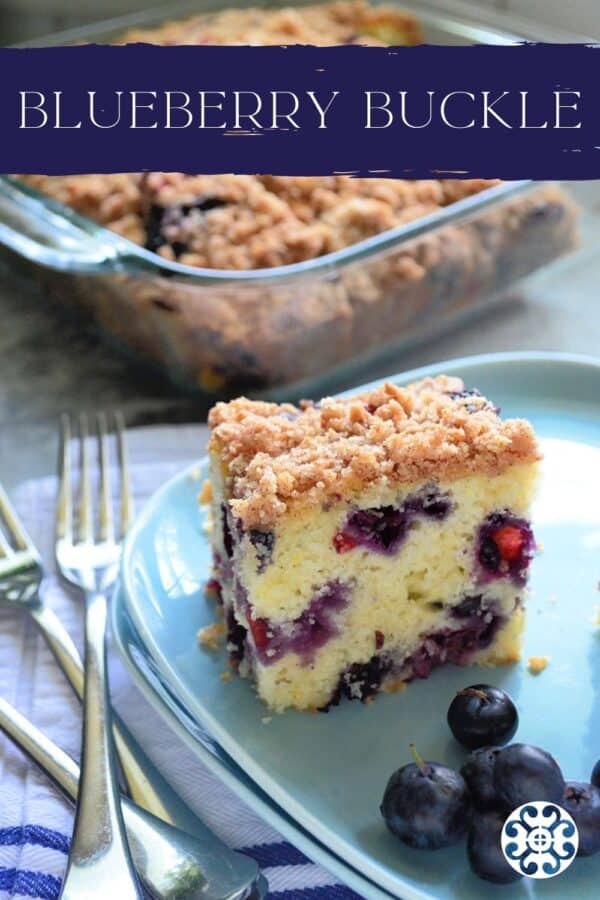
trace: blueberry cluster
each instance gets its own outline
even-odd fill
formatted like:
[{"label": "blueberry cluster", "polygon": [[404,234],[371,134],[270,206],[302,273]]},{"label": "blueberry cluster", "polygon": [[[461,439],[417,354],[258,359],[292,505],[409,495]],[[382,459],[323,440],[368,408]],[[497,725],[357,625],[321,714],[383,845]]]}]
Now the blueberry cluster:
[{"label": "blueberry cluster", "polygon": [[286,654],[292,652],[298,654],[303,660],[304,664],[309,664],[315,652],[339,632],[335,617],[348,603],[349,586],[334,578],[325,584],[313,597],[310,603],[298,618],[282,625],[275,625],[268,619],[255,617],[251,608],[247,609],[248,624],[253,638],[255,651],[262,663],[267,666],[277,661]]},{"label": "blueberry cluster", "polygon": [[501,849],[501,834],[506,817],[516,808],[530,801],[547,801],[561,805],[574,818],[579,834],[579,856],[589,856],[600,852],[600,760],[595,764],[590,783],[565,781],[559,766],[552,756],[541,748],[521,743],[508,744],[518,727],[518,714],[514,703],[505,691],[488,685],[474,685],[458,693],[448,710],[448,723],[456,739],[471,752],[459,772],[439,763],[424,761],[411,744],[414,760],[394,773],[388,782],[380,809],[388,828],[407,845],[414,848],[432,850],[453,845],[466,836],[468,858],[472,871],[482,879],[498,884],[510,883],[522,878],[506,861]]},{"label": "blueberry cluster", "polygon": [[394,555],[403,543],[416,519],[423,518],[440,522],[448,516],[453,508],[453,503],[449,494],[440,492],[435,484],[428,484],[416,493],[408,496],[398,507],[389,505],[373,508],[356,510],[352,512],[341,529],[334,536],[333,543],[337,553],[344,553],[360,546],[383,555]]}]

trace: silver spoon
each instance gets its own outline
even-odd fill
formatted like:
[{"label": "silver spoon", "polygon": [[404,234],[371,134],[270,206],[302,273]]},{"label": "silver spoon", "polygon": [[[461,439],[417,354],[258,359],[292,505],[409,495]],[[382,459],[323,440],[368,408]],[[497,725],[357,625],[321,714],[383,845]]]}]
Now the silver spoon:
[{"label": "silver spoon", "polygon": [[[146,891],[156,900],[234,900],[261,900],[266,896],[268,885],[254,860],[227,847],[205,825],[198,837],[189,835],[155,817],[123,796],[121,800],[124,821],[135,867]],[[70,801],[76,802],[79,777],[79,768],[74,760],[56,745],[1,697],[0,699],[0,728],[61,790]]]}]

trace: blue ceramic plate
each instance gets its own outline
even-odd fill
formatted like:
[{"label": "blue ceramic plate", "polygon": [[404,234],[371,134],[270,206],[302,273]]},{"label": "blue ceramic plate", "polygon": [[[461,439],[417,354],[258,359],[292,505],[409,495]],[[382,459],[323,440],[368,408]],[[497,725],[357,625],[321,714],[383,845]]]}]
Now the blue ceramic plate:
[{"label": "blue ceramic plate", "polygon": [[[424,757],[459,766],[463,754],[450,737],[444,717],[452,696],[466,684],[491,679],[514,696],[522,713],[518,739],[552,750],[570,779],[588,780],[593,763],[600,757],[600,629],[596,623],[600,566],[600,361],[550,354],[503,354],[455,361],[394,377],[398,384],[441,371],[459,375],[499,403],[505,415],[529,417],[541,438],[545,455],[544,475],[533,523],[544,550],[534,564],[524,657],[546,655],[551,662],[541,676],[531,675],[524,664],[493,671],[445,667],[401,694],[382,696],[369,707],[347,702],[327,715],[312,716],[293,712],[269,718],[247,682],[237,678],[225,683],[220,676],[226,666],[225,655],[200,651],[194,638],[198,628],[211,621],[212,611],[202,594],[210,568],[210,551],[196,497],[206,470],[203,463],[166,484],[143,510],[125,546],[122,574],[124,604],[141,641],[173,694],[220,746],[269,797],[315,839],[371,881],[398,897],[473,900],[499,896],[499,890],[476,879],[468,870],[463,846],[433,853],[409,851],[386,831],[377,809],[389,775],[408,759],[408,741],[416,741]],[[525,881],[504,890],[511,898],[540,897],[561,900],[567,895],[590,898],[599,896],[600,858],[578,860],[563,876],[543,882]]]}]

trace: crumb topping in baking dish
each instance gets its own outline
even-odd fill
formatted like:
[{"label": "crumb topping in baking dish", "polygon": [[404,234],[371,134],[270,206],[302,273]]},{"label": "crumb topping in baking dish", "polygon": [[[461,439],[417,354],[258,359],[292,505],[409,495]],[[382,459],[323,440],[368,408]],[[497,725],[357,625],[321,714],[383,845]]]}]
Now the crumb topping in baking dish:
[{"label": "crumb topping in baking dish", "polygon": [[318,404],[306,403],[300,407],[251,401],[243,398],[214,406],[208,418],[212,430],[209,450],[223,463],[230,485],[230,507],[246,528],[270,525],[296,503],[326,503],[375,483],[409,484],[435,477],[437,482],[476,473],[496,476],[514,464],[535,462],[540,454],[534,433],[528,421],[513,419],[501,420],[496,407],[475,390],[465,390],[461,379],[440,376],[402,387],[388,383],[367,393],[348,398],[326,398]]},{"label": "crumb topping in baking dish", "polygon": [[463,182],[424,180],[408,182],[386,179],[353,179],[347,176],[310,177],[221,175],[217,176],[150,173],[141,182],[142,217],[146,223],[146,246],[168,259],[191,265],[228,269],[251,269],[287,265],[327,254],[391,228],[434,212],[454,201],[490,186],[490,182],[475,180]]},{"label": "crumb topping in baking dish", "polygon": [[[306,177],[223,175],[185,175],[178,173],[133,173],[111,175],[23,176],[29,185],[167,259],[191,266],[240,271],[288,265],[319,257],[434,212],[464,197],[473,195],[495,183],[479,179],[402,181],[391,179],[354,179],[348,176]],[[149,29],[127,31],[118,43],[141,41],[162,44],[299,44],[334,45],[346,44],[413,45],[422,41],[416,18],[390,6],[371,7],[367,3],[342,1],[298,8],[270,9],[235,9],[202,14]]]},{"label": "crumb topping in baking dish", "polygon": [[345,44],[398,45],[412,45],[420,43],[422,38],[418,21],[412,14],[390,6],[373,7],[362,0],[338,0],[338,2],[316,4],[302,7],[229,9],[200,14],[163,24],[153,29],[135,29],[127,31],[121,38],[120,43],[141,41],[160,44],[265,45],[310,44],[323,46]]}]

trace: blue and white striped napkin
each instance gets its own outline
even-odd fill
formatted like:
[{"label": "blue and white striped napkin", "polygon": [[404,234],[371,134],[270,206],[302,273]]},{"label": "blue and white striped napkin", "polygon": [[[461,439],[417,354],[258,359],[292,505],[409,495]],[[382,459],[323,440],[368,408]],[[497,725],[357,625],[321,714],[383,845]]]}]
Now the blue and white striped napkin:
[{"label": "blue and white striped napkin", "polygon": [[[191,751],[178,740],[136,690],[111,649],[111,681],[114,703],[148,754],[185,800],[224,841],[256,858],[270,884],[269,900],[358,900],[358,894],[337,882],[334,876],[312,862],[263,822],[195,758]],[[0,898],[19,897],[58,898],[67,856],[72,825],[72,808],[6,738],[0,735]],[[45,733],[73,756],[78,756],[81,710],[34,625],[17,611],[0,607],[0,694],[30,719]],[[17,507],[45,561],[49,577],[44,586],[45,596],[81,647],[81,606],[62,589],[54,574],[51,542],[55,487],[53,479],[43,479],[22,484],[16,496]],[[173,473],[178,466],[169,463],[134,465],[132,481],[140,503]]]}]

